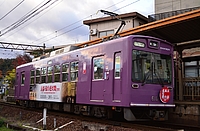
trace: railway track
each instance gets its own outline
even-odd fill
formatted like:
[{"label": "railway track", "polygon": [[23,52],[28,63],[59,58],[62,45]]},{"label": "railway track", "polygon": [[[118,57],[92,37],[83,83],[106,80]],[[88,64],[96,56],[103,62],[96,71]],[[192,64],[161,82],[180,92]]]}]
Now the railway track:
[{"label": "railway track", "polygon": [[[176,125],[164,122],[132,122],[116,121],[104,119],[99,119],[95,118],[76,115],[62,112],[58,111],[49,111],[48,109],[48,116],[55,119],[56,118],[58,123],[61,123],[57,125],[60,126],[66,124],[61,122],[65,119],[67,119],[67,121],[73,121],[78,123],[80,124],[76,125],[81,127],[74,127],[74,129],[83,129],[87,131],[94,130],[92,129],[96,128],[95,130],[107,131],[112,130],[116,128],[121,130],[122,131],[139,131],[137,130],[144,131],[193,131],[200,130],[200,127],[191,127],[180,125]],[[0,111],[2,111],[2,109],[8,109],[8,114],[12,107],[14,112],[15,110],[18,114],[20,110],[24,115],[31,116],[30,114],[37,114],[42,117],[42,109],[27,108],[25,107],[18,106],[12,103],[8,103],[0,102]],[[31,121],[32,121],[31,118],[24,118],[24,116],[21,116],[23,120],[27,119]],[[41,124],[37,125],[38,124],[32,124],[32,126],[41,126]],[[33,118],[36,115],[32,115]],[[62,120],[60,119],[61,117],[62,119]],[[50,118],[49,121],[51,121]],[[13,111],[12,114],[14,113]],[[14,114],[13,117],[15,116]]]}]

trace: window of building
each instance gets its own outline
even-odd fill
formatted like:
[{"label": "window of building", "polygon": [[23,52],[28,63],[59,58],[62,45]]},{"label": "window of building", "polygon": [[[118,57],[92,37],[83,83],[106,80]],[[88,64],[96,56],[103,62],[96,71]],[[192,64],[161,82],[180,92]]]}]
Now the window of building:
[{"label": "window of building", "polygon": [[93,73],[93,79],[103,79],[103,75],[104,65],[104,60],[102,56],[100,57],[93,58],[93,71],[94,75]]},{"label": "window of building", "polygon": [[54,68],[54,82],[59,82],[60,80],[60,65],[55,65]]},{"label": "window of building", "polygon": [[70,75],[71,81],[77,81],[78,79],[78,61],[74,62],[71,62],[70,67]]},{"label": "window of building", "polygon": [[21,75],[21,85],[24,85],[25,83],[25,72],[22,72]]},{"label": "window of building", "polygon": [[40,83],[40,68],[37,68],[36,71],[36,84]]},{"label": "window of building", "polygon": [[49,66],[47,69],[47,83],[52,83],[52,78],[53,74],[52,76],[53,72],[53,66]]},{"label": "window of building", "polygon": [[42,67],[44,68],[41,68],[41,83],[46,83],[46,75],[47,71],[46,67]]},{"label": "window of building", "polygon": [[115,54],[115,73],[114,71],[115,75],[115,78],[120,78],[120,74],[121,64],[121,59],[119,55],[119,53]]},{"label": "window of building", "polygon": [[114,34],[114,30],[110,30],[106,31],[103,31],[99,32],[99,38],[106,36],[108,36]]},{"label": "window of building", "polygon": [[69,69],[69,63],[65,63],[63,64],[62,65],[62,81],[68,81],[68,77]]},{"label": "window of building", "polygon": [[193,61],[189,62],[185,62],[185,76],[186,78],[191,77],[200,77],[200,63],[196,61]]},{"label": "window of building", "polygon": [[30,80],[30,84],[33,85],[34,85],[34,80],[35,74],[35,70],[31,70],[30,75],[31,73]]}]

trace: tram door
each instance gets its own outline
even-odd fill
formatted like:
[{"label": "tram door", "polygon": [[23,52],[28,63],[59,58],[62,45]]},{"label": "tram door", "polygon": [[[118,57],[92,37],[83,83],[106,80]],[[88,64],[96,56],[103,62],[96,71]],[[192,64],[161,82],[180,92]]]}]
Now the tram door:
[{"label": "tram door", "polygon": [[104,75],[104,56],[95,56],[97,57],[93,57],[92,62],[92,79],[90,93],[91,97],[90,95],[90,101],[101,102],[105,101],[104,100],[104,90],[105,86]]},{"label": "tram door", "polygon": [[15,97],[18,98],[19,98],[21,90],[20,89],[22,88],[19,88],[20,78],[18,72],[16,75],[15,89]]},{"label": "tram door", "polygon": [[114,71],[113,75],[114,73],[113,81],[114,79],[113,84],[113,102],[120,102],[121,96],[121,91],[122,93],[121,88],[121,68],[122,70],[121,65],[122,65],[121,62],[122,64],[121,56],[121,52],[117,52],[119,53],[115,53],[114,60],[113,68],[114,70]]}]

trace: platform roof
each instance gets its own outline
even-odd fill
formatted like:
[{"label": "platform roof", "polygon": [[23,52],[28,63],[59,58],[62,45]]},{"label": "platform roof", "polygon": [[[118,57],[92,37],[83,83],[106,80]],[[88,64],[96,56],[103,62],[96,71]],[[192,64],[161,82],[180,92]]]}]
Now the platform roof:
[{"label": "platform roof", "polygon": [[[164,19],[153,22],[136,27],[119,33],[120,36],[125,36],[133,34],[144,35],[152,36],[167,40],[177,46],[178,50],[193,48],[200,46],[200,9],[178,15],[174,16]],[[101,38],[94,40],[79,44],[78,46],[90,45],[99,43],[103,40]],[[106,38],[108,37],[103,37]]]}]

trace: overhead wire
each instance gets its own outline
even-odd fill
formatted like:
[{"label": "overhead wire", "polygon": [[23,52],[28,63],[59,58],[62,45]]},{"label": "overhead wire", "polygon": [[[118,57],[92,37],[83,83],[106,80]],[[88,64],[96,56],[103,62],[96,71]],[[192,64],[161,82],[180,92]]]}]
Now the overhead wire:
[{"label": "overhead wire", "polygon": [[0,20],[1,20],[11,13],[13,11],[20,5],[25,1],[23,0],[19,3],[13,8],[3,16],[0,18]]},{"label": "overhead wire", "polygon": [[[51,40],[58,37],[59,36],[61,36],[72,31],[81,27],[85,25],[82,25],[84,24],[80,25],[74,28],[60,34],[51,38],[41,42],[41,43],[38,44],[42,44],[43,43]],[[137,1],[132,2],[116,10],[113,11],[116,11],[126,7],[139,1],[141,0],[137,0]],[[76,23],[78,23],[80,21],[85,20],[84,19],[80,20],[71,24],[65,27],[68,27],[75,24]],[[115,5],[117,5],[115,4],[111,6],[109,6],[109,8]],[[85,19],[91,16],[91,15],[85,18]],[[117,2],[120,3],[122,2]],[[123,0],[123,1],[124,1],[125,0]],[[107,8],[106,7],[106,9],[107,9]],[[95,14],[96,14],[96,13],[95,12]],[[62,30],[62,29],[61,28],[61,30]]]},{"label": "overhead wire", "polygon": [[[92,16],[97,14],[98,13],[93,13],[93,14],[83,18],[79,20],[64,27],[59,29],[60,30],[57,30],[54,32],[48,35],[34,41],[35,43],[35,41],[39,41],[51,35],[55,34],[56,31],[56,33],[65,29],[80,22],[81,22],[86,19],[91,17]],[[124,2],[122,1],[126,1],[127,0],[123,0],[121,1],[106,8],[107,9],[112,7],[118,4]],[[43,42],[47,42],[45,41],[47,40],[43,41]],[[76,29],[77,29],[77,28],[76,27]]]},{"label": "overhead wire", "polygon": [[[47,37],[55,33],[56,32],[57,33],[59,32],[57,31],[60,31],[69,27],[77,23],[79,23],[79,22],[88,18],[92,16],[90,15],[91,16],[88,16],[80,20],[75,22],[60,29],[56,31],[55,32],[50,34],[35,41],[38,41]],[[58,37],[70,32],[83,26],[83,24],[78,26],[77,26],[72,29],[71,29],[60,34],[58,34],[57,35],[52,37],[52,38],[46,40],[38,44],[40,44],[46,42]],[[118,9],[114,10],[115,11],[119,10],[128,6],[139,1],[140,0],[136,0],[138,1],[135,1],[129,4]],[[106,8],[107,9],[112,7],[116,5],[125,1],[126,0],[123,0]],[[97,14],[95,13],[93,14],[92,15],[93,15]],[[47,2],[52,1],[50,0]]]},{"label": "overhead wire", "polygon": [[0,3],[0,6],[2,6],[5,1],[5,0],[4,1]]},{"label": "overhead wire", "polygon": [[9,26],[3,29],[4,30],[8,29],[9,28],[20,21],[24,19],[26,16],[27,15],[33,11],[38,7],[39,7],[39,5],[43,3],[45,0],[39,4],[34,8],[27,13],[17,21],[12,24]]},{"label": "overhead wire", "polygon": [[[46,40],[45,42],[60,36],[70,32],[83,26],[83,25],[84,24],[80,25],[74,28],[64,32],[55,36],[50,39]],[[89,17],[91,17],[91,14],[90,16],[84,18],[78,21],[64,27],[58,30],[59,31],[60,31],[77,23],[88,18]],[[141,0],[138,0],[122,7],[115,10],[112,12],[119,10],[128,6]],[[116,5],[126,0],[123,0],[106,8],[107,9]],[[35,41],[37,41],[44,38],[45,37],[42,38],[41,38],[37,40]],[[93,15],[97,14],[95,13],[93,14],[92,15]],[[56,31],[55,31],[56,33],[58,32]],[[48,36],[44,36],[46,37]]]},{"label": "overhead wire", "polygon": [[137,0],[124,6],[113,11],[114,12],[115,12],[121,9],[131,5],[140,1],[141,0]]},{"label": "overhead wire", "polygon": [[[28,25],[30,24],[42,16],[46,13],[48,13],[46,12],[50,10],[47,10],[47,11],[35,19],[30,22],[24,26],[20,28],[16,31],[6,37],[7,38],[11,36],[19,31],[24,28]],[[60,2],[59,3],[63,1],[64,0],[60,0]],[[53,8],[53,7],[52,6],[52,8]]]},{"label": "overhead wire", "polygon": [[0,35],[1,36],[2,36],[11,31],[20,26],[37,15],[43,11],[48,8],[56,2],[59,0],[56,0],[51,3],[49,3],[53,0],[48,0],[48,1],[36,9],[32,12],[30,14],[26,15],[16,22],[2,30],[1,32],[5,30],[7,30],[1,34]]}]

